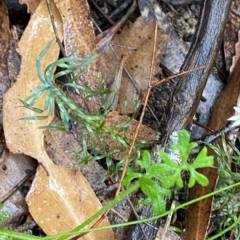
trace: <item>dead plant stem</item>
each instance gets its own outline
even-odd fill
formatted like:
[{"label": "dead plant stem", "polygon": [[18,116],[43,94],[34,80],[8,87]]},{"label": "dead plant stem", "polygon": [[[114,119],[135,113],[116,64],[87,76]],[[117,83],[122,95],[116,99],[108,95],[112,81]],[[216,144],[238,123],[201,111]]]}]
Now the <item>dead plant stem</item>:
[{"label": "dead plant stem", "polygon": [[170,80],[174,78],[178,77],[182,75],[187,74],[194,71],[203,69],[206,67],[204,66],[201,66],[188,70],[183,71],[172,75],[161,80],[157,81],[152,84],[152,87],[154,87],[162,83]]},{"label": "dead plant stem", "polygon": [[46,2],[48,9],[52,25],[56,39],[57,42],[59,46],[64,57],[66,57],[66,55],[65,50],[61,41],[58,35],[57,30],[55,24],[54,16],[53,14],[51,5],[50,0],[46,0]]}]

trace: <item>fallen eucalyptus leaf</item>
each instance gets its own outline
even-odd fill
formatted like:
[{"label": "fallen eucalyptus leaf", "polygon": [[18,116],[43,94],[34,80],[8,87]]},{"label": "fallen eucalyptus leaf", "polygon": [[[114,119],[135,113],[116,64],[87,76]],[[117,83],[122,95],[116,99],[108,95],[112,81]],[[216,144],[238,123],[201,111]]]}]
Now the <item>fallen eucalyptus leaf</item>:
[{"label": "fallen eucalyptus leaf", "polygon": [[[40,127],[44,125],[48,125],[52,119],[51,117],[41,121],[31,120],[18,120],[27,116],[34,116],[35,113],[28,109],[20,107],[19,99],[25,100],[35,89],[41,83],[37,76],[36,65],[35,67],[37,57],[47,45],[54,37],[51,23],[45,0],[42,0],[31,19],[31,20],[25,31],[19,44],[19,52],[22,57],[22,63],[20,72],[17,81],[9,91],[4,95],[4,104],[3,108],[4,116],[3,122],[7,146],[14,153],[23,153],[32,157],[38,160],[40,164],[37,170],[36,177],[28,194],[27,201],[31,213],[38,224],[49,235],[65,232],[73,229],[100,209],[101,205],[90,186],[82,175],[81,172],[54,165],[44,149],[44,136],[43,131]],[[59,53],[59,48],[56,42],[52,42],[50,48],[42,60],[42,69],[44,69],[51,63],[57,60]],[[114,239],[113,234],[111,230],[105,230],[101,232],[90,233],[84,236],[84,239]],[[58,10],[52,1],[52,6],[55,22],[60,40],[63,36],[62,23]],[[36,108],[43,108],[44,100],[43,94],[36,103]],[[107,220],[103,220],[99,225],[108,225]]]}]

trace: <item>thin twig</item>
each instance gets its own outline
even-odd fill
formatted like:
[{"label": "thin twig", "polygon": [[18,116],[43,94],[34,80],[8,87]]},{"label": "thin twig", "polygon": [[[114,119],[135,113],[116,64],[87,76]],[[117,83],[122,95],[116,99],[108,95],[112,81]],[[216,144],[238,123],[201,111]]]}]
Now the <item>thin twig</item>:
[{"label": "thin twig", "polygon": [[112,46],[126,49],[131,50],[137,50],[137,48],[135,47],[130,46],[126,46],[115,44],[111,44]]},{"label": "thin twig", "polygon": [[200,70],[205,68],[205,66],[200,66],[189,70],[187,70],[174,74],[173,75],[163,79],[152,84],[152,87],[154,87],[162,83],[170,80],[179,76],[187,74],[193,71]]},{"label": "thin twig", "polygon": [[[127,198],[128,204],[129,204],[134,214],[134,215],[138,221],[140,219],[138,214],[136,210],[135,209],[135,208],[132,203],[130,199],[129,198],[128,196]],[[146,235],[142,226],[142,224],[140,224],[140,228],[143,234],[145,239],[148,240],[147,236]]]},{"label": "thin twig", "polygon": [[157,123],[158,126],[160,126],[160,122],[159,122],[157,117],[152,109],[148,103],[147,106],[147,107],[151,113],[153,117]]},{"label": "thin twig", "polygon": [[211,129],[207,126],[195,120],[193,120],[193,124],[197,125],[198,126],[214,134],[215,133],[214,130]]},{"label": "thin twig", "polygon": [[52,11],[51,4],[49,0],[46,0],[47,5],[51,21],[54,32],[56,39],[57,42],[59,46],[64,57],[66,57],[66,55],[65,50],[59,37],[57,31],[55,24],[54,16]]},{"label": "thin twig", "polygon": [[32,175],[36,173],[36,170],[31,170],[31,172],[22,179],[19,183],[14,186],[11,187],[11,191],[10,189],[5,195],[1,196],[1,202],[3,202],[7,200],[13,193],[19,189],[20,189],[20,188]]},{"label": "thin twig", "polygon": [[116,23],[110,18],[109,17],[106,13],[105,15],[105,13],[97,4],[94,0],[91,0],[91,2],[94,6],[100,13],[111,25],[115,25]]},{"label": "thin twig", "polygon": [[131,6],[127,12],[121,19],[118,23],[106,31],[105,31],[101,33],[102,37],[97,43],[97,52],[100,53],[104,51],[106,47],[106,45],[107,47],[114,36],[119,30],[123,25],[132,13],[133,13],[137,6],[136,0],[133,0],[133,2]]},{"label": "thin twig", "polygon": [[[131,201],[128,196],[127,198],[128,204],[129,204],[133,212],[133,213],[137,220],[141,219],[140,218]],[[148,239],[144,230],[141,223],[140,225],[139,223],[139,225],[144,236],[146,240],[148,240]],[[143,224],[147,225],[152,228],[157,230],[155,227],[147,222],[146,222]]]},{"label": "thin twig", "polygon": [[116,110],[118,104],[120,89],[122,81],[122,74],[124,65],[127,58],[127,56],[125,55],[123,55],[121,60],[120,63],[119,68],[116,75],[114,80],[110,88],[111,92],[112,91],[107,97],[108,105],[112,110]]},{"label": "thin twig", "polygon": [[[97,44],[98,52],[99,54],[103,53],[106,47],[106,46],[110,45],[109,46],[113,52],[119,62],[120,62],[121,58],[118,56],[111,43],[110,42],[114,35],[119,29],[127,19],[134,10],[135,10],[136,6],[136,0],[134,0],[131,6],[131,7],[123,18],[114,26],[110,29],[105,32],[104,33],[106,33],[103,38],[100,39]],[[138,95],[140,94],[140,90],[136,82],[133,78],[125,66],[124,69],[130,79],[132,83],[135,88]],[[92,17],[92,20],[95,26],[102,35],[103,33],[103,32],[102,31]]]},{"label": "thin twig", "polygon": [[[140,90],[136,82],[131,75],[126,67],[124,65],[124,69],[132,83],[136,90],[137,95],[141,94],[140,93]],[[117,54],[112,45],[111,43],[109,46],[115,55],[118,60],[120,61],[120,58]]]},{"label": "thin twig", "polygon": [[[127,219],[123,216],[116,210],[115,211],[114,207],[110,209],[111,212],[115,214],[122,220],[125,222],[128,222],[128,219]],[[104,198],[100,197],[98,197],[101,201],[101,202],[105,203],[102,205],[107,204],[107,202]]]},{"label": "thin twig", "polygon": [[117,15],[125,11],[125,9],[127,9],[131,3],[131,0],[126,0],[125,2],[112,12],[111,13],[109,16],[111,18],[112,18]]},{"label": "thin twig", "polygon": [[154,40],[153,44],[152,59],[150,71],[149,76],[148,88],[146,92],[143,108],[138,124],[134,135],[132,143],[131,142],[130,148],[128,152],[128,156],[125,162],[122,173],[120,179],[118,188],[115,195],[116,197],[119,193],[121,188],[121,184],[125,176],[129,160],[130,157],[132,153],[140,127],[142,123],[143,117],[144,116],[147,105],[148,100],[151,90],[152,87],[151,84],[153,78],[154,72],[154,63],[156,51],[157,32],[158,28],[156,21],[155,23]]}]

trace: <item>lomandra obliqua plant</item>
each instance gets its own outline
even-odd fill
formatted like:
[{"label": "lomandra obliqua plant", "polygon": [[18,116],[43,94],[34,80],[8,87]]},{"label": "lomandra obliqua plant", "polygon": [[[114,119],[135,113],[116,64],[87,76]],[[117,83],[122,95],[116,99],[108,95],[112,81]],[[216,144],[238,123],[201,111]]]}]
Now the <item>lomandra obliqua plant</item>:
[{"label": "lomandra obliqua plant", "polygon": [[[51,64],[45,69],[43,74],[41,66],[41,61],[44,56],[48,50],[51,44],[51,41],[42,52],[38,55],[36,62],[36,66],[38,77],[43,85],[36,87],[34,92],[24,100],[19,99],[23,105],[25,107],[37,113],[47,112],[49,114],[42,116],[43,115],[35,116],[28,116],[21,119],[28,120],[42,120],[47,118],[54,113],[55,107],[55,102],[59,109],[61,117],[61,121],[57,123],[51,124],[48,126],[44,126],[41,128],[47,128],[57,130],[62,130],[64,131],[69,129],[69,122],[72,118],[77,121],[80,119],[84,121],[84,123],[88,123],[92,121],[99,121],[104,120],[104,115],[97,112],[95,113],[88,113],[77,107],[73,100],[71,96],[63,91],[64,87],[66,89],[71,87],[80,91],[85,94],[86,94],[86,98],[96,95],[102,94],[108,94],[110,90],[102,89],[95,91],[81,85],[74,83],[74,81],[80,77],[86,70],[88,65],[98,56],[94,53],[87,58],[75,57],[71,56],[69,57],[63,58]],[[74,73],[74,71],[78,73],[68,82],[60,87],[56,85],[55,80],[61,77]],[[39,98],[44,92],[46,94],[44,107],[45,108],[41,109],[34,107],[35,104]],[[54,74],[57,67],[63,70]],[[100,86],[102,86],[102,79],[100,79]]]},{"label": "lomandra obliqua plant", "polygon": [[[56,123],[52,123],[47,126],[42,126],[42,128],[65,131],[69,129],[71,121],[75,122],[83,127],[82,138],[82,146],[83,150],[76,155],[81,159],[82,164],[92,160],[104,158],[110,159],[113,154],[116,153],[125,151],[130,146],[130,140],[125,137],[122,130],[126,131],[130,124],[128,120],[125,127],[123,123],[115,125],[117,126],[113,129],[109,129],[104,126],[107,114],[110,110],[107,102],[103,104],[103,108],[98,111],[90,113],[79,107],[74,101],[68,89],[74,89],[79,91],[86,98],[98,95],[105,96],[111,93],[111,91],[105,88],[101,76],[99,79],[99,90],[92,90],[87,87],[77,84],[76,81],[86,70],[88,66],[97,56],[97,55],[93,53],[88,57],[84,58],[71,56],[63,58],[49,65],[43,73],[41,66],[41,61],[51,45],[51,41],[37,58],[36,63],[37,74],[42,84],[41,86],[36,86],[35,91],[29,96],[25,100],[19,99],[23,106],[35,112],[36,116],[27,116],[21,119],[26,120],[42,120],[47,118],[54,113],[56,104],[60,113],[60,121]],[[60,77],[67,76],[72,75],[74,76],[66,83],[61,86],[58,85],[54,82]],[[109,151],[107,142],[106,141],[106,134],[116,143],[117,148]],[[35,104],[43,93],[45,94],[44,105],[43,109],[37,108],[36,109]],[[141,147],[147,144],[145,141],[138,141],[135,148],[135,155],[139,154]],[[91,148],[94,152],[103,153],[95,157],[89,154],[89,147],[87,144],[90,140],[92,144]],[[59,72],[55,73],[56,68],[61,69]],[[109,159],[108,166],[111,166],[111,161]],[[42,114],[47,113],[46,116]],[[100,141],[101,146],[98,145]]]}]

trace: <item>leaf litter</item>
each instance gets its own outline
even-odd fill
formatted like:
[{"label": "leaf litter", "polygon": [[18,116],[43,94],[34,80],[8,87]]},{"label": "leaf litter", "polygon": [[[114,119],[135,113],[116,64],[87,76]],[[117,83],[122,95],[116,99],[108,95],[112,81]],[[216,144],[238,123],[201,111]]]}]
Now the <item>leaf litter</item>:
[{"label": "leaf litter", "polygon": [[[134,77],[134,79],[137,83],[137,86],[140,86],[140,88],[144,93],[146,82],[139,82],[135,80],[137,79],[138,81],[138,75],[140,76],[146,74],[147,77],[147,71],[145,71],[141,72],[144,66],[149,63],[148,61],[144,62],[143,66],[142,68],[139,64],[135,64],[134,66],[134,61],[140,59],[141,53],[141,51],[143,55],[145,50],[141,50],[144,44],[140,44],[139,47],[139,48],[135,53],[132,49],[131,51],[133,51],[133,54],[130,54],[129,58],[129,59],[126,64],[126,68],[130,69],[131,72]],[[44,169],[45,168],[39,167],[38,169],[37,176],[39,177],[35,179],[35,187],[38,183],[43,185],[40,188],[43,193],[44,192],[47,185],[47,180],[49,176],[45,174],[47,169],[48,175],[50,171],[50,173],[51,173],[53,166],[51,163],[47,163],[48,167]],[[133,91],[136,96],[137,99],[142,97],[141,96],[139,97],[138,95],[138,91],[129,80],[124,70],[123,74],[125,78],[126,77],[128,79],[126,84],[124,82],[121,92],[120,90],[120,94],[123,94],[120,97],[121,100],[118,102],[122,103],[125,98],[129,96],[131,96],[132,98]],[[112,74],[107,73],[105,74],[106,76],[106,83],[108,80],[107,78],[110,76],[115,76],[117,71],[118,71],[118,67],[117,67],[119,63],[115,58],[116,57],[112,57],[110,60],[106,60],[108,61],[106,65],[110,69],[112,69],[112,72],[109,72]],[[62,16],[63,18],[64,11],[67,9],[63,9],[66,7],[65,3],[61,3],[58,2],[60,1],[55,1],[59,7],[60,13]],[[116,51],[118,51],[118,55],[120,56],[127,53],[125,52],[127,51],[123,51],[124,48],[115,47]],[[36,124],[30,121],[30,122],[27,123],[32,126],[26,128],[28,132],[26,133],[30,133],[34,128],[32,127]],[[88,71],[91,72],[90,75],[92,74],[96,77],[97,76],[96,73],[97,73],[96,69],[96,65],[90,68],[94,70]],[[90,101],[90,105],[89,103],[90,108],[95,109],[95,104],[99,101],[91,100]],[[77,174],[75,175],[70,174],[67,170],[66,177],[69,177],[70,180],[72,176],[75,182],[76,179],[75,178]],[[67,24],[67,27],[65,26],[65,31],[64,36],[66,37],[67,30],[66,29],[67,28],[69,27],[70,29],[70,33],[71,31],[73,35],[73,33],[71,28],[71,24]],[[98,78],[94,78],[89,77],[89,78],[85,76],[86,80],[87,79],[91,84],[93,80],[94,79],[96,80]],[[61,144],[63,140],[64,142],[64,135],[63,133],[63,137],[58,139],[58,137],[56,137],[57,141]],[[115,45],[119,45],[121,46],[128,45],[125,40],[123,43],[117,44],[119,43],[115,43]],[[36,156],[35,152],[31,150],[31,154],[24,153],[27,155],[34,155]],[[44,155],[40,157],[40,159],[44,157],[44,158],[48,159],[48,156],[44,154],[41,155]],[[13,151],[23,151],[20,147],[16,147],[18,148]],[[131,89],[127,95],[128,96],[125,95],[126,89]],[[38,140],[42,138],[43,138],[42,132],[41,134],[37,136],[39,137]],[[75,4],[71,1],[67,1],[67,4],[69,4],[72,6],[71,4]],[[131,40],[134,39],[134,41],[130,41],[137,45],[136,41],[135,43],[136,38],[132,38]],[[9,145],[11,145],[13,144],[12,140],[14,139],[12,137],[10,142],[9,140]],[[119,106],[118,110],[119,108],[123,113],[124,108],[120,106]],[[42,151],[44,152],[43,144],[41,144],[41,153]],[[117,116],[118,115],[117,111],[116,113],[112,112],[113,116]],[[94,39],[94,36],[90,34],[89,33],[90,37],[91,35],[90,40]],[[24,138],[28,139],[27,134],[23,134]],[[148,35],[144,33],[144,34],[142,35],[151,37],[151,33]],[[41,45],[42,49],[39,49],[39,51],[43,49],[46,45],[44,46],[43,44]],[[70,43],[70,47],[77,46],[71,43]],[[69,146],[66,151],[70,152],[71,150]],[[69,160],[70,164],[69,163],[67,164],[71,166],[72,162],[72,160]],[[93,86],[97,86],[97,82],[93,83]],[[29,115],[29,111],[28,113],[22,114],[25,116]],[[124,35],[126,27],[125,28],[123,32],[122,30],[122,35]],[[51,232],[53,230],[51,229],[47,229],[47,231]],[[18,82],[20,78],[21,80],[21,72],[19,77],[18,78]],[[24,131],[24,129],[22,129],[22,125],[18,127]],[[155,134],[154,131],[150,131],[153,135]],[[45,180],[37,180],[40,178],[45,179]],[[143,22],[143,26],[147,25],[147,24]],[[89,49],[85,51],[87,51],[87,54],[89,54]],[[16,107],[16,102],[12,102]],[[43,218],[47,219],[47,216],[43,216]],[[162,41],[164,42],[165,37],[163,37]],[[35,61],[33,58],[32,63],[36,62]],[[34,69],[35,65],[30,68]],[[116,39],[120,35],[116,35]],[[132,64],[131,62],[131,58],[136,60],[132,60]],[[32,80],[32,75],[33,77],[32,73],[30,77]],[[65,22],[69,21],[69,19],[68,18]],[[93,48],[95,47],[91,48],[90,47],[90,52]],[[113,81],[110,78],[109,82]],[[33,10],[28,10],[31,12],[33,12]],[[83,44],[84,46],[84,41],[86,40],[83,40]],[[47,41],[45,41],[45,44],[47,44]],[[134,49],[137,46],[133,46]],[[26,93],[24,96],[28,96]],[[23,142],[22,138],[20,142]],[[146,43],[146,45],[149,45],[147,42]],[[60,151],[62,148],[63,147],[60,147]],[[37,187],[36,190],[33,190],[37,192]],[[138,30],[137,32],[142,32]],[[141,37],[137,38],[140,39],[141,39]],[[82,54],[85,55],[85,52]],[[115,120],[114,118],[116,117],[113,117],[114,121]],[[50,37],[48,40],[50,41]],[[114,39],[112,42],[114,43]],[[26,146],[23,147],[23,148],[24,149]],[[44,197],[43,200],[44,201],[45,201]],[[129,55],[129,53],[126,54],[128,55]],[[24,55],[23,53],[22,58]],[[42,121],[41,126],[43,123]],[[60,6],[62,4],[61,8]],[[107,49],[106,53],[108,51]],[[20,70],[23,71],[23,69]],[[12,108],[10,107],[9,107],[10,109]],[[36,138],[37,137],[33,138],[36,139]],[[40,149],[39,147],[38,151]],[[72,155],[72,154],[73,153],[69,154]],[[49,167],[50,170],[48,170]],[[36,183],[37,181],[39,182],[37,183]],[[46,228],[48,228],[47,225]],[[73,22],[74,24],[74,19]],[[135,24],[137,21],[134,23]],[[66,40],[67,42],[67,37]],[[149,51],[148,49],[147,52]],[[23,60],[24,62],[24,57]],[[156,73],[158,70],[157,68],[157,70]],[[7,129],[9,128],[8,126]],[[10,149],[11,151],[11,146]]]}]

